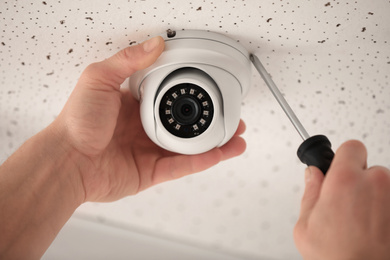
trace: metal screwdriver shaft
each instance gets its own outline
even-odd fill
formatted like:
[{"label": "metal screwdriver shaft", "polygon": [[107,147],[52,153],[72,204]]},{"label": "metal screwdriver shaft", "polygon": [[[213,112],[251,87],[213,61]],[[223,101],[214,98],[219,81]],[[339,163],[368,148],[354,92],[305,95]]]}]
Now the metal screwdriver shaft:
[{"label": "metal screwdriver shaft", "polygon": [[253,63],[255,67],[262,77],[273,94],[292,123],[304,141],[310,137],[309,135],[295,114],[279,90],[269,74],[265,69],[258,57],[252,54],[251,53],[250,58]]},{"label": "metal screwdriver shaft", "polygon": [[267,72],[257,56],[251,54],[250,58],[255,67],[264,80],[271,91],[280,105],[304,141],[298,148],[297,155],[301,162],[306,164],[309,166],[317,166],[325,175],[328,170],[334,157],[334,153],[331,148],[331,144],[327,137],[323,135],[310,136],[302,125],[297,117],[286,101],[269,74]]}]

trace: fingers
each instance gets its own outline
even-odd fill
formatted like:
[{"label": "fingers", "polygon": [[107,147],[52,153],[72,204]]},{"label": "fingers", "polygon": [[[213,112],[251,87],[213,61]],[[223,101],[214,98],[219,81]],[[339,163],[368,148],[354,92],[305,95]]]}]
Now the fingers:
[{"label": "fingers", "polygon": [[[170,154],[169,156],[160,158],[156,163],[155,172],[152,181],[153,185],[159,183],[170,180],[180,178],[184,176],[205,170],[217,164],[222,160],[226,160],[239,155],[245,151],[246,147],[246,143],[244,139],[238,136],[234,136],[231,140],[223,146],[218,148],[215,148],[207,152],[200,154],[192,155]],[[244,126],[242,121],[241,127]]]},{"label": "fingers", "polygon": [[233,137],[226,144],[219,148],[222,152],[222,156],[221,160],[226,160],[240,155],[245,152],[246,148],[246,143],[244,139],[240,137],[239,136],[243,134],[246,130],[246,126],[243,120],[241,118],[237,129]]},{"label": "fingers", "polygon": [[336,152],[332,163],[332,167],[335,168],[349,166],[354,168],[367,169],[367,152],[364,144],[360,142],[355,140],[351,140],[346,142],[342,144]]},{"label": "fingers", "polygon": [[245,140],[241,137],[237,136],[234,136],[230,141],[221,147],[218,149],[220,149],[222,153],[222,157],[221,160],[226,160],[240,155],[245,152],[246,148],[246,144]]},{"label": "fingers", "polygon": [[205,170],[220,162],[222,158],[222,152],[217,148],[212,150],[205,153],[193,155],[184,155],[178,154],[160,158],[156,163],[154,175],[152,179],[152,184],[154,185],[163,182],[183,177],[187,175]]},{"label": "fingers", "polygon": [[[135,72],[147,68],[155,62],[164,49],[164,42],[163,38],[158,36],[151,39],[139,45],[128,47],[120,51],[111,57],[103,61],[91,64],[86,68],[79,80],[89,82],[95,85],[97,88],[102,85],[112,87],[116,90],[120,89],[120,84],[127,78],[131,76]],[[97,82],[102,84],[94,84]]]},{"label": "fingers", "polygon": [[207,152],[201,154],[191,155],[178,155],[171,157],[164,158],[161,160],[171,160],[169,166],[167,170],[172,174],[173,178],[178,178],[194,173],[203,171],[217,164],[221,161],[229,159],[237,156],[241,154],[245,151],[246,147],[246,143],[244,139],[238,136],[234,136],[230,141],[223,146],[219,148],[215,148]]},{"label": "fingers", "polygon": [[237,129],[234,135],[242,135],[245,131],[246,130],[246,126],[243,120],[241,118]]},{"label": "fingers", "polygon": [[355,140],[351,140],[346,142],[342,144],[336,152],[334,158],[330,167],[327,173],[326,179],[333,184],[330,186],[337,185],[335,186],[342,185],[353,184],[356,180],[356,174],[361,173],[367,168],[367,152],[365,146],[360,142]]},{"label": "fingers", "polygon": [[369,174],[373,172],[380,172],[384,174],[388,174],[390,177],[390,169],[387,168],[383,166],[373,166],[367,169],[367,173]]},{"label": "fingers", "polygon": [[305,182],[306,184],[304,194],[302,198],[301,205],[301,210],[300,217],[301,221],[306,221],[312,210],[318,200],[320,193],[324,177],[323,173],[318,168],[314,166],[311,166],[306,169],[305,174]]},{"label": "fingers", "polygon": [[[355,177],[356,173],[366,169],[367,152],[366,149],[362,143],[358,141],[353,140],[343,143],[336,152],[329,170],[326,177],[327,187],[324,186],[328,191],[335,188],[344,187],[345,189],[345,185],[353,184],[356,178]],[[312,209],[318,200],[324,178],[324,176],[318,168],[311,166],[306,170],[306,188],[302,199],[301,212],[301,218],[306,220]]]}]

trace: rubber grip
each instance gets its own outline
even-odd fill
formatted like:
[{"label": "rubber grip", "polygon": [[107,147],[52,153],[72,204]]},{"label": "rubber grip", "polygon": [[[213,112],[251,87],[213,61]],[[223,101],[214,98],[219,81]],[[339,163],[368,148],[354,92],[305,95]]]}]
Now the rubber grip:
[{"label": "rubber grip", "polygon": [[326,136],[322,135],[317,135],[311,137],[307,139],[302,143],[298,149],[297,154],[298,158],[300,159],[302,163],[306,164],[309,166],[315,166],[319,168],[325,175],[329,168],[334,156],[334,153],[331,148],[331,144],[329,140]]}]

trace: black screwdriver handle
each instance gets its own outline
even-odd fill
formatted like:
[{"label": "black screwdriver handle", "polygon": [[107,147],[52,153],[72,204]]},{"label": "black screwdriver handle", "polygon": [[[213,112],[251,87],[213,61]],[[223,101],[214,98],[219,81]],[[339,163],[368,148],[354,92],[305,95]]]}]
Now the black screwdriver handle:
[{"label": "black screwdriver handle", "polygon": [[331,144],[329,140],[326,136],[322,135],[317,135],[308,138],[302,143],[298,149],[297,154],[302,163],[306,164],[309,166],[315,166],[319,168],[325,175],[329,168],[334,156],[334,153],[331,148]]}]

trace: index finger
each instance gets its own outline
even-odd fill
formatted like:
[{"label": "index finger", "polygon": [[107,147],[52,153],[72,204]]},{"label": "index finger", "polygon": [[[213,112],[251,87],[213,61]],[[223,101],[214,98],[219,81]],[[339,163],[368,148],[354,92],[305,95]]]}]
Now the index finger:
[{"label": "index finger", "polygon": [[[242,154],[246,148],[246,144],[244,139],[238,136],[233,136],[231,140],[221,147],[217,147],[211,150],[201,154],[189,155],[177,154],[169,153],[169,155],[161,158],[156,161],[152,183],[156,184],[170,180],[180,178],[193,173],[203,171],[219,163],[220,162]],[[241,122],[241,127],[243,127]]]},{"label": "index finger", "polygon": [[359,141],[355,140],[351,140],[344,143],[340,146],[336,152],[328,173],[332,174],[332,172],[338,172],[342,170],[348,169],[357,171],[359,170],[363,170],[367,168],[367,151],[363,143]]}]

